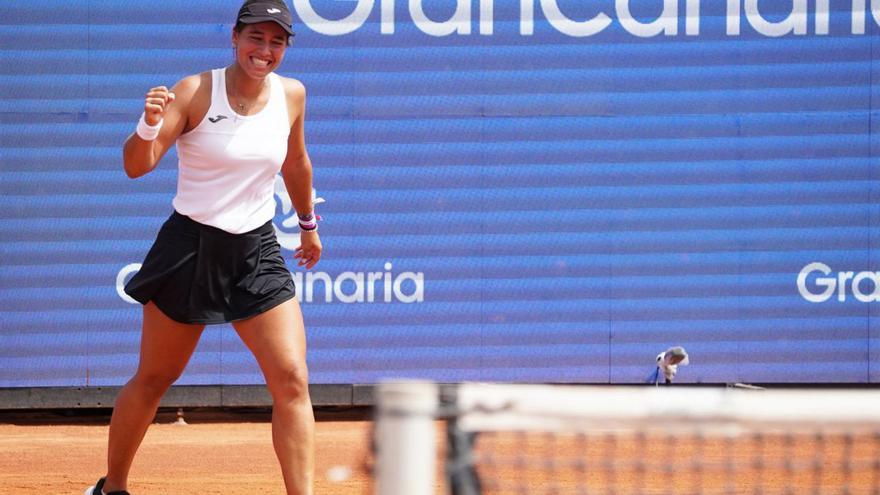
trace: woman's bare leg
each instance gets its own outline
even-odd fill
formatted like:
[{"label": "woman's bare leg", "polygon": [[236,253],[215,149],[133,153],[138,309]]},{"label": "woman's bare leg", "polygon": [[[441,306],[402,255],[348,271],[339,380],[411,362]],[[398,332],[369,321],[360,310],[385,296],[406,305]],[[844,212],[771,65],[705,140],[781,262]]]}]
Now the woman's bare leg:
[{"label": "woman's bare leg", "polygon": [[110,424],[108,448],[108,468],[104,488],[105,492],[127,489],[127,479],[134,456],[149,426],[153,420],[161,398],[173,382],[181,375],[197,344],[205,325],[183,324],[170,319],[151,302],[144,306],[139,366],[135,374],[122,389],[117,397]]},{"label": "woman's bare leg", "polygon": [[313,491],[314,465],[314,418],[308,390],[308,375],[306,363],[306,341],[302,315],[297,300],[291,299],[268,311],[250,319],[232,323],[241,339],[254,355],[263,373],[270,393],[273,399],[272,428],[274,448],[280,463],[285,484],[288,495],[311,495]]}]

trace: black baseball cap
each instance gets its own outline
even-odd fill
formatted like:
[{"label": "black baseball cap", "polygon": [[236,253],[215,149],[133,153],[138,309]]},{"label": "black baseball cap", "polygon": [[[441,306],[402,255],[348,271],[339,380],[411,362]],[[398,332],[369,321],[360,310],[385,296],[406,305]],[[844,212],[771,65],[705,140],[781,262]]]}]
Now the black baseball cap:
[{"label": "black baseball cap", "polygon": [[295,34],[292,28],[292,15],[285,1],[281,0],[246,0],[238,12],[237,22],[247,24],[251,24],[270,21],[275,22],[283,28],[290,36],[294,36]]}]

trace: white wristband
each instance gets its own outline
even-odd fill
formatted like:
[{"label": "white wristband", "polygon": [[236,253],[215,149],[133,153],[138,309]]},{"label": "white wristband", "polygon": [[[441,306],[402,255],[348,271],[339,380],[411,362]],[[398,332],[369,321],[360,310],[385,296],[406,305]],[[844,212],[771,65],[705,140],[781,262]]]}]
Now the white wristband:
[{"label": "white wristband", "polygon": [[152,141],[157,138],[164,121],[162,118],[156,125],[152,126],[146,123],[144,113],[142,113],[137,125],[136,131],[138,136],[145,141]]}]

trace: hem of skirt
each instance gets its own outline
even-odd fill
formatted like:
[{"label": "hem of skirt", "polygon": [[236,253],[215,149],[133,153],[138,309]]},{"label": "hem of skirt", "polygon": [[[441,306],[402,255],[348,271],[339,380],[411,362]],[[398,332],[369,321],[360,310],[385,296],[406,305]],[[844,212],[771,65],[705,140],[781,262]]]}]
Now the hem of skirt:
[{"label": "hem of skirt", "polygon": [[161,312],[169,318],[179,323],[188,324],[198,324],[209,325],[229,323],[249,319],[272,309],[277,306],[297,296],[294,290],[291,293],[282,297],[273,299],[264,304],[259,306],[251,311],[242,315],[238,315],[227,318],[203,319],[181,318],[174,316],[160,306],[156,300],[151,300]]},{"label": "hem of skirt", "polygon": [[142,305],[145,305],[150,302],[151,299],[145,299],[141,297],[138,295],[128,292],[127,288],[124,288],[123,290],[125,294],[132,298],[134,300]]}]

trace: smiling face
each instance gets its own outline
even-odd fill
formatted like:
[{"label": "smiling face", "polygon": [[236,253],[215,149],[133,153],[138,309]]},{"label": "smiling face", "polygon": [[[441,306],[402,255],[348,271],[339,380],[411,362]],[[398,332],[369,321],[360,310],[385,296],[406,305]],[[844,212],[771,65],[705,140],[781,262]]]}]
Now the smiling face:
[{"label": "smiling face", "polygon": [[236,48],[236,60],[245,73],[254,78],[263,78],[278,67],[282,60],[288,44],[288,35],[282,27],[274,22],[269,21],[255,24],[245,24],[240,31],[233,30],[233,44]]}]

